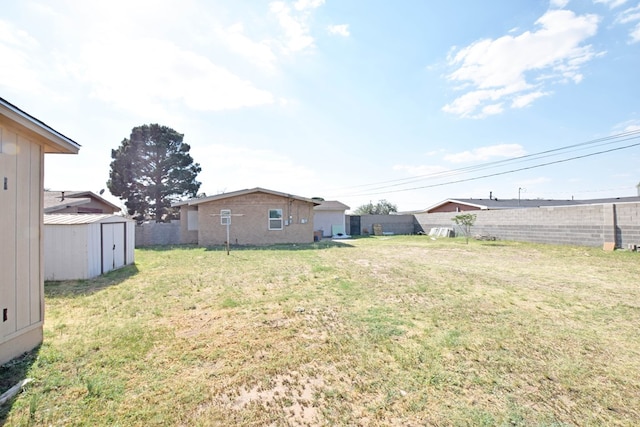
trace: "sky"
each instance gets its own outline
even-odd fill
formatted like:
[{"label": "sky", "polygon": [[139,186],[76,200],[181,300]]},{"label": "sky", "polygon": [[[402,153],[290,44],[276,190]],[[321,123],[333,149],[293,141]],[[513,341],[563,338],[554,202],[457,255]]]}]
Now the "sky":
[{"label": "sky", "polygon": [[[78,155],[48,154],[45,160],[45,189],[99,192],[107,187],[112,151],[139,125],[158,123],[182,133],[194,160],[202,166],[200,192],[212,195],[257,187],[302,196],[338,200],[352,208],[386,199],[403,211],[423,210],[449,198],[582,199],[637,196],[640,172],[640,0],[484,0],[430,1],[408,0],[135,0],[28,0],[17,2],[2,1],[0,9],[0,96],[82,145]],[[104,197],[122,206],[107,190]]]}]

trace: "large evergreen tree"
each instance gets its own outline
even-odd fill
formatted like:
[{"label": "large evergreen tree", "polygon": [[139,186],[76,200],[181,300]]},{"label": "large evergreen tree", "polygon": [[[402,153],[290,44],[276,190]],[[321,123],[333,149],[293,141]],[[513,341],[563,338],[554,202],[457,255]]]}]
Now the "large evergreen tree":
[{"label": "large evergreen tree", "polygon": [[189,152],[191,147],[183,141],[183,135],[168,127],[154,124],[133,127],[130,138],[125,138],[119,147],[111,153],[110,175],[107,185],[112,194],[123,199],[130,215],[139,220],[153,219],[157,222],[162,222],[172,218],[171,203],[178,201],[186,196],[195,198],[201,184],[196,178],[201,169],[200,165],[194,162]]}]

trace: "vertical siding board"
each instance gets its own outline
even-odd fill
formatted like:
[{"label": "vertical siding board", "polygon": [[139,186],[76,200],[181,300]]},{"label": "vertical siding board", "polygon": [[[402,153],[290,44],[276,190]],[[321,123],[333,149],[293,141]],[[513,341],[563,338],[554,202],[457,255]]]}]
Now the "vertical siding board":
[{"label": "vertical siding board", "polygon": [[16,306],[15,310],[16,318],[16,330],[20,330],[30,325],[31,318],[30,313],[31,307],[30,303],[31,293],[31,267],[29,246],[31,242],[32,213],[38,206],[33,206],[31,196],[32,190],[30,168],[31,158],[30,147],[32,143],[18,135],[16,179],[17,188],[16,197],[16,202],[23,210],[22,214],[16,216],[16,296]]},{"label": "vertical siding board", "polygon": [[42,190],[43,180],[43,163],[44,155],[41,145],[32,144],[30,152],[30,173],[31,191],[30,198],[31,202],[30,219],[30,235],[29,258],[30,284],[29,288],[30,296],[30,323],[35,324],[43,321],[44,302],[43,272],[42,239],[43,227],[42,223],[43,207],[43,194]]},{"label": "vertical siding board", "polygon": [[[0,342],[4,342],[4,337],[16,332],[16,221],[18,209],[16,202],[17,182],[16,161],[17,134],[4,128],[2,134],[2,152],[0,152],[0,203],[1,220],[3,224],[0,228],[0,268],[3,273],[3,279],[0,285],[0,316],[4,316],[3,310],[7,308],[7,321],[0,317]],[[7,190],[4,189],[4,177],[7,177]]]},{"label": "vertical siding board", "polygon": [[86,259],[84,263],[87,269],[87,278],[98,277],[101,273],[101,250],[100,231],[101,223],[94,223],[89,226],[87,230],[87,236],[86,243],[87,247],[86,254]]}]

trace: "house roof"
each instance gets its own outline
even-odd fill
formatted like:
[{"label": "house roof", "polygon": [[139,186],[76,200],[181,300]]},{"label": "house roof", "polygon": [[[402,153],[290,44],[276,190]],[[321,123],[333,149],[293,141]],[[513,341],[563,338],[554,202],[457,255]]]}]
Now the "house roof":
[{"label": "house roof", "polygon": [[241,190],[233,192],[225,193],[207,197],[197,198],[179,202],[172,204],[173,207],[184,206],[182,205],[194,206],[213,201],[222,200],[227,198],[236,197],[259,192],[293,199],[311,203],[318,206],[320,202],[311,199],[266,189],[256,187],[256,188]]},{"label": "house roof", "polygon": [[320,205],[314,206],[314,211],[344,211],[350,209],[350,207],[338,201],[319,201]]},{"label": "house roof", "polygon": [[120,216],[112,214],[44,214],[44,225],[73,225],[90,224],[100,222],[114,222],[133,221],[133,220]]},{"label": "house roof", "polygon": [[1,115],[29,130],[38,136],[42,138],[41,141],[44,145],[45,149],[45,153],[66,153],[77,154],[81,145],[62,134],[40,120],[32,116],[4,99],[0,97],[0,115]]},{"label": "house roof", "polygon": [[90,203],[93,199],[94,200],[107,205],[116,211],[120,211],[121,208],[90,191],[44,191],[44,213],[52,213],[73,206],[79,206]]},{"label": "house roof", "polygon": [[488,199],[447,199],[426,209],[421,212],[428,212],[435,209],[450,203],[463,204],[483,210],[512,209],[538,207],[565,206],[592,204],[621,203],[630,202],[640,202],[640,196],[635,196],[631,197],[623,197],[595,199],[574,200],[534,199],[500,199],[496,198]]}]

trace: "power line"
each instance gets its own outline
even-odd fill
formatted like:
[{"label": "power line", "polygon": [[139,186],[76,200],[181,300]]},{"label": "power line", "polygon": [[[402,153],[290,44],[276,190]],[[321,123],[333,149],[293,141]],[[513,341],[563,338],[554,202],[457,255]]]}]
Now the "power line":
[{"label": "power line", "polygon": [[[511,163],[519,163],[551,157],[558,154],[563,151],[567,153],[573,152],[585,149],[589,146],[598,147],[622,142],[634,139],[640,136],[640,130],[632,130],[613,135],[566,146],[511,158],[478,164],[470,166],[427,174],[410,177],[353,186],[332,190],[335,191],[354,189],[379,185],[379,187],[369,188],[366,191],[380,190],[388,188],[396,187],[428,179],[433,179],[459,175],[471,172],[493,168],[510,164]],[[462,182],[535,168],[556,163],[609,152],[614,149],[591,154],[584,156],[580,156],[556,162],[551,162],[526,168],[522,168],[496,174],[491,174],[481,177],[473,178],[417,188],[428,188],[453,183]],[[376,193],[369,193],[361,195],[370,195],[381,194],[381,192]],[[406,191],[411,189],[405,189],[397,191]]]},{"label": "power line", "polygon": [[[570,158],[553,161],[521,168],[474,177],[452,181],[441,183],[409,188],[378,192],[371,193],[351,194],[345,196],[368,196],[381,194],[394,193],[437,187],[476,180],[497,176],[523,171],[566,162],[598,155],[630,148],[637,146],[640,146],[640,142],[624,146],[587,154],[580,156],[575,156]],[[637,137],[629,138],[621,141],[636,139]]]}]

